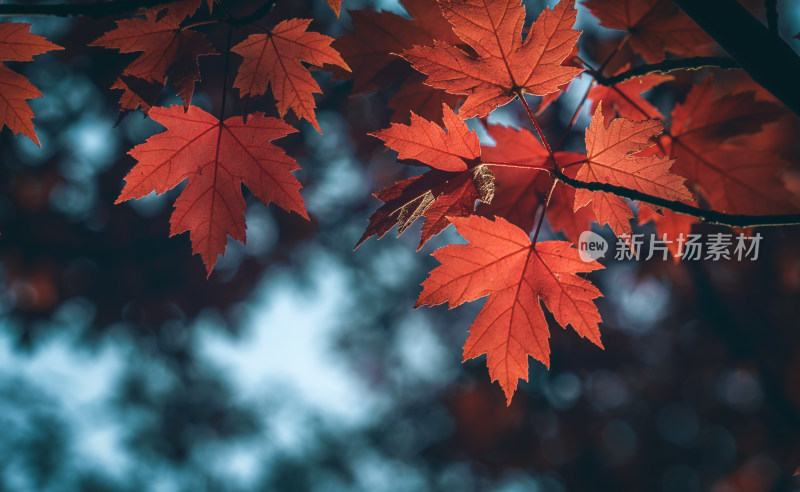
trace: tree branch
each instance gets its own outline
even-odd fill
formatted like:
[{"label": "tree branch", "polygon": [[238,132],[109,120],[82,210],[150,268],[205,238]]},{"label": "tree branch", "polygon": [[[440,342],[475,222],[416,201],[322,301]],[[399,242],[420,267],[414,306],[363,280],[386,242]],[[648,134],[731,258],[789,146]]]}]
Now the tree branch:
[{"label": "tree branch", "polygon": [[673,60],[668,60],[658,63],[639,66],[610,77],[606,77],[596,74],[595,79],[599,84],[609,86],[616,84],[635,77],[656,73],[666,73],[676,70],[696,70],[706,68],[714,68],[733,69],[742,68],[735,60],[725,57],[691,57]]},{"label": "tree branch", "polygon": [[31,5],[23,4],[0,4],[0,16],[43,16],[70,17],[74,16],[103,17],[121,14],[133,11],[176,2],[177,0],[119,0],[112,2],[100,2],[81,4],[35,4]]},{"label": "tree branch", "polygon": [[648,203],[675,212],[699,218],[706,223],[737,227],[778,226],[795,225],[800,224],[800,214],[750,215],[729,214],[710,210],[706,210],[677,201],[673,201],[650,195],[631,189],[606,183],[594,182],[586,182],[566,176],[560,169],[557,168],[551,171],[557,179],[574,188],[611,193],[621,197]]},{"label": "tree branch", "polygon": [[707,33],[728,52],[755,81],[775,96],[794,112],[800,116],[800,93],[797,89],[797,80],[800,80],[800,57],[779,37],[772,34],[767,27],[754,17],[736,0],[672,0]]}]

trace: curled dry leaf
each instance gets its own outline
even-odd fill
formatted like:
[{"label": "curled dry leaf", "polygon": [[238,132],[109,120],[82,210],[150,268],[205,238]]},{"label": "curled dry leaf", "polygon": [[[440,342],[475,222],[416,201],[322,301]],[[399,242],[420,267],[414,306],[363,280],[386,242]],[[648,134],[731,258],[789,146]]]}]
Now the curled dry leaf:
[{"label": "curled dry leaf", "polygon": [[426,120],[412,113],[410,126],[396,123],[389,128],[372,134],[397,152],[400,159],[412,159],[435,168],[425,174],[401,181],[374,195],[385,203],[368,219],[370,223],[355,248],[374,235],[382,237],[397,223],[399,236],[417,219],[424,216],[425,220],[418,248],[449,225],[448,216],[465,216],[473,213],[476,201],[491,202],[494,196],[494,176],[489,167],[481,163],[481,147],[476,133],[469,130],[465,122],[448,107],[442,107],[446,130],[435,123]]}]

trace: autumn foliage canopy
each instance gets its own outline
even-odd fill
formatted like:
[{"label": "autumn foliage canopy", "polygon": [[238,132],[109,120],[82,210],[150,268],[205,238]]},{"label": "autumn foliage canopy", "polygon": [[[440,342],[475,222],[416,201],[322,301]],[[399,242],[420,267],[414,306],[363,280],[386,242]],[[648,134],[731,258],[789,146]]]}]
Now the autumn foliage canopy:
[{"label": "autumn foliage canopy", "polygon": [[[323,92],[312,71],[325,72],[351,86],[351,95],[386,91],[393,123],[368,133],[397,154],[397,160],[423,171],[374,192],[377,206],[356,246],[396,228],[399,235],[417,221],[422,222],[418,248],[451,225],[467,242],[443,247],[432,253],[440,263],[424,282],[416,306],[458,305],[486,298],[463,346],[464,360],[485,355],[490,377],[500,383],[509,404],[520,380],[528,380],[528,356],[550,366],[549,332],[558,324],[601,348],[601,316],[595,303],[603,294],[586,276],[603,265],[579,257],[578,236],[596,223],[624,239],[632,233],[632,221],[655,223],[657,234],[674,241],[701,220],[738,228],[796,222],[799,205],[789,186],[789,141],[776,124],[797,118],[780,101],[740,70],[715,69],[722,48],[669,0],[563,0],[539,12],[527,12],[519,0],[400,0],[409,16],[367,9],[350,11],[353,29],[335,39],[315,31],[313,19],[287,18],[262,22],[274,1],[235,14],[215,0],[186,0],[154,4],[117,20],[115,28],[100,34],[90,45],[135,56],[112,82],[122,113],[140,110],[165,128],[127,152],[136,162],[121,184],[117,204],[182,187],[171,216],[171,235],[187,232],[210,276],[230,237],[246,241],[244,187],[261,201],[309,219],[298,178],[299,163],[281,148],[281,140],[307,121],[320,134],[326,130],[317,118],[315,98]],[[0,125],[39,144],[27,100],[43,96],[25,77],[0,63]],[[0,62],[31,62],[36,55],[62,48],[29,31],[28,23],[0,22]],[[575,25],[579,8],[587,10],[605,28],[623,32],[610,47],[584,46]],[[546,125],[549,107],[575,85],[580,90],[566,134],[558,136]],[[219,77],[224,96],[214,115],[192,103],[196,82]],[[254,99],[274,101],[273,112],[226,113],[226,98],[239,96],[244,104]],[[510,104],[523,109],[528,121],[520,129],[499,124],[493,114]],[[225,56],[225,73],[202,72],[200,58]],[[675,83],[679,103],[644,96]],[[590,118],[581,140],[567,138],[582,113]],[[203,29],[223,29],[228,45],[213,45]],[[159,106],[163,88],[180,97],[182,104]],[[544,223],[565,240],[538,240]],[[598,67],[587,62],[587,51],[606,60]],[[338,16],[343,2],[327,0]],[[704,68],[688,77],[684,68]]]}]

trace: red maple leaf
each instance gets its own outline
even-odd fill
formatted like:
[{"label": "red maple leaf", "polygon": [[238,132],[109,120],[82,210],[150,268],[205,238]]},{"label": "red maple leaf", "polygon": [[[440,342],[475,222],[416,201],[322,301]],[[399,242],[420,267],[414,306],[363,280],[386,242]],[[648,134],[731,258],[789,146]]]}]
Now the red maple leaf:
[{"label": "red maple leaf", "polygon": [[194,253],[200,254],[210,275],[219,255],[224,253],[228,235],[240,241],[245,242],[245,203],[241,189],[242,183],[265,204],[272,202],[287,210],[308,218],[303,200],[299,193],[300,185],[291,172],[299,168],[298,163],[270,141],[298,131],[277,118],[266,117],[261,113],[250,115],[245,123],[242,117],[231,117],[223,122],[199,108],[191,105],[186,112],[179,106],[151,108],[150,117],[167,128],[165,132],[154,135],[128,153],[138,161],[125,178],[126,184],[115,203],[146,196],[154,191],[161,194],[188,180],[176,203],[171,219],[171,235],[189,231]]},{"label": "red maple leaf", "polygon": [[[482,216],[500,216],[526,231],[533,229],[539,208],[544,202],[552,182],[550,176],[542,170],[553,167],[548,154],[538,138],[527,129],[516,129],[499,125],[487,125],[487,132],[495,142],[495,146],[482,146],[483,161],[513,164],[521,167],[493,167],[495,178],[495,198],[489,203],[481,203],[479,210]],[[573,206],[575,189],[561,184],[557,184],[547,208],[547,218],[554,231],[563,231],[569,240],[577,242],[581,232],[585,231],[595,219],[591,207],[583,207],[573,213]],[[571,152],[555,152],[555,158],[561,167],[585,159],[583,154]],[[577,170],[574,165],[563,170],[567,175],[574,178]]]},{"label": "red maple leaf", "polygon": [[449,225],[448,216],[464,216],[473,213],[476,200],[490,203],[494,195],[494,177],[487,165],[480,163],[481,147],[476,133],[469,130],[465,122],[446,105],[442,109],[447,130],[412,113],[410,125],[395,123],[389,128],[371,134],[384,141],[387,146],[397,151],[399,159],[411,159],[430,166],[435,169],[422,175],[401,181],[374,195],[385,203],[369,219],[370,223],[357,244],[356,248],[372,235],[382,237],[397,223],[399,236],[419,217],[425,217],[419,248]]},{"label": "red maple leaf", "polygon": [[425,120],[412,112],[410,125],[395,123],[389,128],[371,134],[384,141],[385,145],[397,151],[399,159],[412,159],[426,164],[434,168],[446,171],[462,171],[467,169],[471,161],[478,159],[481,154],[480,142],[475,132],[469,130],[465,122],[448,107],[444,107],[443,111],[446,130],[435,123]]},{"label": "red maple leaf", "polygon": [[753,214],[786,213],[794,210],[789,193],[780,177],[788,162],[769,148],[765,148],[759,139],[766,123],[776,120],[784,114],[783,108],[774,103],[756,100],[754,91],[720,94],[715,93],[712,78],[707,78],[704,82],[692,88],[684,102],[673,109],[669,138],[664,140],[664,147],[677,159],[673,171],[687,178],[688,183],[698,189],[712,209],[728,213]]},{"label": "red maple leaf", "polygon": [[366,9],[350,12],[354,30],[337,38],[333,44],[353,70],[347,76],[353,79],[352,93],[365,93],[389,88],[399,80],[405,80],[387,106],[395,110],[391,121],[406,122],[410,110],[427,119],[438,123],[442,122],[442,103],[455,107],[464,97],[450,94],[422,83],[424,77],[411,69],[408,63],[397,55],[407,49],[417,46],[431,46],[435,40],[456,44],[460,43],[438,5],[430,0],[400,0],[401,4],[411,16],[410,20],[391,12]]},{"label": "red maple leaf", "polygon": [[672,145],[672,154],[677,156],[674,171],[687,178],[687,182],[698,189],[711,209],[727,213],[752,215],[795,212],[796,208],[791,202],[792,197],[781,178],[783,171],[789,167],[789,163],[771,149],[759,149],[755,140],[744,136],[730,141],[717,144],[701,153],[679,141]]},{"label": "red maple leaf", "polygon": [[495,198],[491,203],[479,205],[480,214],[488,217],[500,216],[521,228],[530,231],[534,225],[538,209],[549,189],[550,178],[547,172],[532,166],[550,167],[549,156],[540,141],[530,131],[521,128],[517,129],[500,125],[486,125],[487,133],[496,143],[492,146],[482,146],[481,151],[487,162],[502,162],[516,165],[521,167],[496,167],[493,171],[495,175]]},{"label": "red maple leaf", "polygon": [[[159,12],[147,10],[144,18],[127,19],[116,21],[117,27],[94,41],[89,45],[117,49],[123,53],[143,52],[133,62],[126,67],[122,74],[151,82],[157,82],[163,86],[169,78],[183,101],[185,109],[189,106],[196,82],[200,80],[198,56],[218,54],[202,33],[189,29],[181,29],[179,16],[167,15],[159,19]],[[114,88],[118,88],[119,83],[115,82]]]},{"label": "red maple leaf", "polygon": [[519,379],[528,380],[528,355],[549,366],[549,328],[540,303],[540,299],[562,327],[571,325],[576,332],[602,348],[598,323],[602,320],[593,300],[602,295],[595,286],[577,274],[602,269],[598,262],[583,262],[570,242],[548,241],[533,245],[525,232],[499,216],[493,221],[477,216],[451,219],[457,230],[470,244],[452,245],[439,249],[433,254],[441,263],[425,281],[416,306],[449,303],[450,308],[484,297],[489,297],[471,327],[464,349],[464,361],[487,353],[487,364],[492,380],[497,380],[504,391],[509,405]]},{"label": "red maple leaf", "polygon": [[[640,95],[661,84],[674,79],[671,75],[649,74],[643,76],[635,77],[610,86],[598,84],[591,88],[587,97],[593,101],[589,112],[594,113],[602,100],[603,104],[605,123],[607,126],[615,116],[621,116],[633,121],[641,121],[647,119],[665,119],[655,106]],[[617,73],[625,72],[630,67],[627,63]]]},{"label": "red maple leaf", "polygon": [[343,0],[327,0],[328,5],[333,9],[337,17],[340,15],[341,8]]},{"label": "red maple leaf", "polygon": [[[0,130],[4,126],[8,126],[12,133],[25,135],[40,146],[32,121],[34,114],[26,100],[41,97],[41,92],[25,77],[13,71],[0,63]],[[0,62],[18,62],[32,61],[34,56],[54,50],[60,50],[64,48],[46,40],[44,37],[30,33],[31,24],[22,23],[0,23]]]},{"label": "red maple leaf", "polygon": [[[557,100],[558,100],[561,95],[567,91],[572,82],[571,80],[570,82],[560,85],[557,91],[547,94],[543,96],[536,111],[536,116],[541,114]],[[562,65],[582,68],[582,64],[579,58],[579,50],[577,45],[575,45],[571,53],[562,61]]]},{"label": "red maple leaf", "polygon": [[267,91],[267,84],[271,84],[272,92],[277,102],[278,112],[282,118],[291,107],[297,116],[310,122],[321,133],[315,114],[316,107],[313,94],[323,92],[301,61],[320,67],[325,64],[334,65],[349,70],[348,66],[336,50],[330,46],[333,38],[314,32],[306,32],[312,19],[289,19],[281,22],[267,34],[253,34],[230,50],[244,57],[234,83],[243,96],[262,95]]},{"label": "red maple leaf", "polygon": [[656,63],[664,60],[666,51],[685,56],[698,56],[708,54],[708,47],[714,44],[714,41],[670,0],[588,0],[583,3],[600,21],[600,25],[609,29],[628,30],[630,47],[650,63]]},{"label": "red maple leaf", "polygon": [[403,56],[419,71],[428,76],[426,83],[454,94],[466,95],[467,99],[459,110],[462,117],[485,116],[494,109],[511,101],[519,89],[534,95],[544,95],[556,91],[583,70],[562,64],[572,51],[581,32],[572,29],[576,18],[574,0],[563,0],[552,10],[546,8],[532,26],[526,38],[521,39],[526,9],[516,0],[439,0],[440,5],[453,30],[475,53],[469,53],[458,47],[437,40],[433,47],[417,47],[403,52]]},{"label": "red maple leaf", "polygon": [[443,123],[443,115],[442,106],[455,107],[464,99],[460,96],[449,94],[444,91],[430,87],[424,83],[424,76],[416,71],[408,76],[395,94],[389,100],[386,106],[394,110],[391,118],[391,122],[407,122],[411,111],[423,118],[439,123]]},{"label": "red maple leaf", "polygon": [[682,103],[675,106],[671,115],[672,119],[669,131],[672,140],[680,140],[683,144],[698,148],[711,148],[731,137],[759,132],[767,123],[777,120],[785,113],[780,105],[771,102],[757,100],[755,91],[751,90],[719,93],[715,90],[713,77],[707,77],[703,82],[693,87]]},{"label": "red maple leaf", "polygon": [[[615,118],[607,127],[603,122],[602,109],[599,105],[585,134],[587,152],[586,161],[577,172],[576,178],[584,181],[605,183],[624,187],[669,200],[693,200],[692,194],[683,185],[685,178],[669,172],[674,160],[658,155],[643,155],[639,153],[653,146],[656,138],[663,130],[663,123],[657,120],[636,122],[623,118]],[[601,225],[608,223],[617,235],[631,232],[630,220],[633,216],[631,209],[622,197],[606,193],[579,189],[575,193],[575,211],[591,203],[594,213]]]}]

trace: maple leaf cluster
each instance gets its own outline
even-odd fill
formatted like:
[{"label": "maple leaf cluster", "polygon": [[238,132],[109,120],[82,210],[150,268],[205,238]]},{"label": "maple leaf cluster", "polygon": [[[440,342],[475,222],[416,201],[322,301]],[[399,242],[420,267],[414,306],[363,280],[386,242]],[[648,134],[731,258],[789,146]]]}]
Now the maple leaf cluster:
[{"label": "maple leaf cluster", "polygon": [[[549,366],[549,327],[542,310],[543,305],[563,328],[568,326],[600,347],[599,314],[594,300],[602,294],[580,274],[603,268],[598,263],[581,261],[573,244],[592,223],[608,224],[616,235],[631,234],[635,210],[627,199],[613,193],[573,187],[554,176],[619,187],[660,200],[690,204],[700,202],[709,209],[738,214],[770,214],[794,210],[780,175],[786,161],[755,146],[764,124],[785,116],[785,109],[755,93],[755,84],[742,84],[717,95],[712,75],[690,90],[683,103],[676,105],[669,120],[641,94],[675,79],[670,75],[651,73],[607,85],[593,83],[586,94],[592,117],[584,136],[585,152],[566,151],[550,146],[524,96],[544,96],[537,113],[541,113],[585,70],[595,79],[602,74],[579,58],[575,1],[564,0],[542,12],[525,33],[525,8],[514,0],[440,0],[437,15],[423,16],[414,2],[404,3],[413,19],[399,19],[393,14],[365,11],[354,18],[355,32],[336,41],[354,71],[355,86],[361,91],[386,89],[391,68],[391,55],[402,58],[424,77],[426,104],[411,108],[410,124],[395,123],[389,128],[374,133],[405,162],[428,165],[432,170],[394,184],[374,195],[385,203],[372,216],[358,245],[371,236],[382,236],[396,225],[400,235],[418,218],[424,219],[419,247],[451,223],[469,244],[448,246],[433,253],[441,263],[424,283],[417,306],[448,303],[452,307],[489,296],[471,327],[464,349],[465,360],[486,354],[491,379],[499,381],[509,404],[520,379],[527,380],[529,355]],[[648,63],[663,61],[668,53],[687,56],[708,55],[714,42],[669,1],[653,0],[610,1],[594,0],[585,4],[605,27],[629,31],[622,42]],[[657,232],[673,239],[689,231],[698,218],[639,203],[639,222],[655,221]],[[528,111],[534,131],[486,123],[485,116],[515,99]],[[460,120],[476,116],[496,145],[481,146],[477,136]],[[554,231],[562,232],[569,241],[536,241],[544,216]],[[404,82],[390,101],[413,100]],[[364,41],[379,29],[384,35],[377,44]],[[629,60],[614,73],[625,73],[631,65]],[[450,108],[455,99],[460,106],[456,115]]]},{"label": "maple leaf cluster", "polygon": [[[780,154],[774,128],[789,116],[786,108],[746,77],[725,77],[715,72],[692,86],[691,79],[656,72],[627,76],[636,64],[717,53],[714,41],[668,0],[587,0],[583,5],[605,28],[627,32],[598,69],[587,62],[576,25],[576,0],[563,0],[539,13],[531,24],[520,0],[400,0],[409,16],[367,9],[349,12],[353,29],[336,39],[311,30],[312,19],[289,18],[265,28],[257,15],[245,22],[211,0],[182,0],[139,11],[90,44],[136,55],[110,86],[121,91],[120,110],[140,110],[166,128],[128,152],[137,162],[127,176],[117,203],[171,190],[185,182],[171,217],[171,235],[189,231],[193,251],[201,255],[209,276],[230,238],[246,240],[244,185],[258,198],[308,219],[294,158],[272,142],[297,131],[289,112],[321,133],[314,95],[323,92],[309,68],[326,70],[351,83],[351,93],[390,92],[391,126],[370,132],[405,163],[427,168],[423,173],[397,181],[374,195],[384,203],[372,214],[356,247],[397,227],[398,235],[422,218],[418,250],[452,223],[469,244],[444,246],[433,254],[441,263],[425,281],[416,306],[457,305],[487,297],[463,347],[465,360],[486,354],[490,377],[498,381],[510,403],[520,379],[527,380],[529,355],[549,367],[550,358],[548,310],[555,323],[602,347],[597,300],[602,294],[584,275],[604,267],[580,258],[574,243],[592,224],[607,225],[617,235],[632,234],[632,221],[653,222],[658,233],[672,239],[689,232],[706,210],[742,215],[785,214],[797,210],[781,176],[789,164]],[[538,121],[579,76],[591,81],[566,130],[571,132],[586,101],[591,119],[579,147],[561,148],[566,140],[549,141]],[[23,77],[0,63],[0,122],[37,142],[27,99],[42,95]],[[0,23],[0,61],[30,61],[33,56],[59,47],[29,32],[28,24]],[[201,81],[203,56],[226,56],[221,109],[216,116],[192,104],[196,84]],[[230,53],[239,61],[231,86],[244,98],[262,98],[270,91],[277,117],[261,112],[225,117]],[[530,121],[517,128],[490,123],[494,110],[514,101]],[[642,95],[669,83],[686,93],[681,103],[648,100]],[[227,23],[228,46],[214,46],[202,29]],[[165,89],[179,95],[183,105],[158,106]],[[544,221],[565,240],[538,241]],[[248,25],[260,31],[242,36],[232,26]],[[477,126],[493,140],[493,146],[480,142]],[[338,17],[342,0],[327,0]],[[697,211],[694,216],[676,213],[674,209]],[[528,100],[541,99],[535,113]]]},{"label": "maple leaf cluster", "polygon": [[[187,181],[176,203],[171,220],[171,235],[189,231],[194,253],[200,254],[210,276],[219,255],[224,253],[228,236],[244,242],[246,238],[245,203],[241,189],[242,183],[265,204],[273,202],[308,219],[299,183],[291,172],[299,169],[298,163],[270,142],[297,131],[280,119],[258,113],[242,117],[216,117],[191,104],[195,83],[200,80],[199,57],[218,54],[205,35],[185,23],[200,7],[200,0],[185,0],[146,10],[137,18],[118,21],[117,27],[94,41],[92,45],[116,49],[123,53],[142,52],[122,73],[111,88],[125,89],[120,101],[122,110],[141,109],[168,129],[129,151],[138,163],[125,178],[126,184],[116,203],[143,197],[152,192],[163,193]],[[349,70],[348,66],[330,45],[334,38],[308,31],[311,19],[289,19],[279,23],[266,33],[252,34],[227,50],[243,57],[233,84],[242,97],[262,96],[270,86],[279,117],[284,118],[290,108],[299,117],[308,121],[321,133],[315,114],[314,94],[322,91],[304,63],[320,67],[326,64]],[[156,97],[169,79],[184,106],[153,107]],[[146,94],[135,89],[156,83],[156,90]],[[341,2],[329,1],[338,15]],[[208,0],[207,8],[212,12],[215,2]]]},{"label": "maple leaf cluster", "polygon": [[8,68],[4,62],[23,62],[32,61],[34,56],[54,50],[60,50],[64,48],[46,40],[44,37],[30,33],[31,24],[6,22],[0,24],[0,129],[6,125],[13,133],[25,135],[40,146],[39,140],[35,132],[33,122],[34,114],[26,100],[43,96],[41,92],[24,76]]}]

